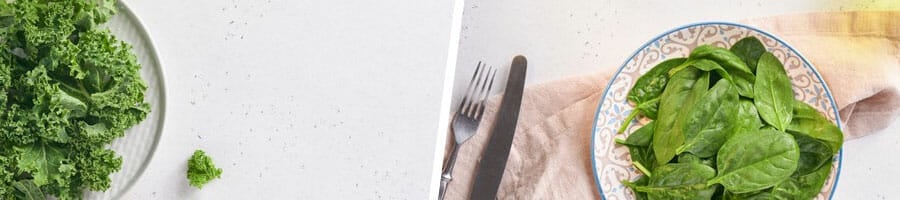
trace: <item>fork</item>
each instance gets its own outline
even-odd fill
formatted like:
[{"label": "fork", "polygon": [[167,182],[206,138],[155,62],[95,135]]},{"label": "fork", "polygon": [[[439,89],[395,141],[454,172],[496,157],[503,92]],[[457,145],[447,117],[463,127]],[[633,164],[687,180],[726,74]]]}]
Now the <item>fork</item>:
[{"label": "fork", "polygon": [[451,126],[451,130],[455,139],[455,145],[452,147],[450,156],[444,167],[441,177],[441,183],[439,193],[440,199],[444,199],[447,186],[452,179],[452,173],[458,152],[459,146],[465,142],[475,134],[483,116],[484,108],[484,103],[489,95],[492,87],[494,78],[496,74],[496,70],[486,66],[481,62],[478,62],[476,69],[470,81],[469,85],[454,117]]}]

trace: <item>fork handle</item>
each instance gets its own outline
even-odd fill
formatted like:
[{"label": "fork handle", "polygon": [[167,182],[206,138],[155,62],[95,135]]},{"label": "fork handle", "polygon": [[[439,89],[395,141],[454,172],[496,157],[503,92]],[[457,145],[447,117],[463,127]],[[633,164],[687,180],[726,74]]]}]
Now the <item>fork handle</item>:
[{"label": "fork handle", "polygon": [[444,167],[441,177],[441,183],[439,193],[439,199],[444,199],[447,187],[449,183],[452,179],[452,171],[454,167],[456,159],[458,152],[458,148],[459,144],[455,144],[452,148],[450,156]]}]

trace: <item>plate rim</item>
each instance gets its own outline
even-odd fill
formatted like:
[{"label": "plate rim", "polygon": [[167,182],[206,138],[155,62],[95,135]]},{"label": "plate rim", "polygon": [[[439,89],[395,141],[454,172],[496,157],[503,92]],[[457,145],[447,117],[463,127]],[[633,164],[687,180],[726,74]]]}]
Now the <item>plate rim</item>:
[{"label": "plate rim", "polygon": [[132,18],[139,35],[140,35],[147,40],[145,44],[149,51],[147,52],[152,59],[156,62],[157,67],[153,67],[161,81],[158,82],[159,98],[163,100],[159,104],[159,110],[154,112],[162,112],[159,117],[159,128],[156,132],[154,141],[147,156],[144,161],[146,164],[140,167],[133,179],[129,181],[121,191],[120,193],[115,195],[113,199],[120,199],[131,191],[131,190],[139,181],[143,176],[155,156],[156,151],[159,145],[165,127],[166,109],[166,103],[168,100],[166,93],[165,79],[165,71],[162,69],[163,63],[159,58],[158,53],[154,44],[154,40],[146,29],[140,17],[137,16],[124,0],[118,0],[116,6],[118,10],[117,14],[124,14],[126,18]]},{"label": "plate rim", "polygon": [[[834,98],[828,85],[817,70],[816,67],[805,58],[802,53],[793,48],[791,45],[780,38],[770,33],[755,27],[748,25],[741,24],[733,22],[715,21],[709,21],[705,22],[699,22],[682,25],[659,34],[647,42],[642,45],[629,56],[610,78],[598,103],[592,123],[591,136],[591,164],[594,177],[594,181],[597,191],[599,191],[601,199],[606,200],[600,181],[600,175],[597,169],[596,152],[597,121],[599,117],[602,104],[603,104],[611,86],[616,79],[632,58],[639,54],[645,48],[661,38],[674,32],[682,30],[689,27],[715,25],[723,25],[734,26],[747,29],[758,32],[766,36],[774,39],[785,46],[792,52],[796,54],[804,64],[808,65],[813,73],[822,83],[826,95],[831,101],[837,127],[843,131],[838,107],[836,105]],[[829,200],[833,199],[839,181],[843,162],[842,163],[843,146],[838,153],[838,165],[835,174],[835,180],[828,198]]]}]

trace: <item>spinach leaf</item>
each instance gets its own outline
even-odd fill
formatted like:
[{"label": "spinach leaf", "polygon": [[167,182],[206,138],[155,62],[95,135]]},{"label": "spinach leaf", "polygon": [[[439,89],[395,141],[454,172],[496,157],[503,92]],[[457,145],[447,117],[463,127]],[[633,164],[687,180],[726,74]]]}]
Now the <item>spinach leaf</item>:
[{"label": "spinach leaf", "polygon": [[666,86],[669,79],[667,72],[672,68],[681,64],[687,59],[685,58],[672,58],[658,64],[635,81],[634,85],[628,94],[627,99],[635,104],[635,108],[624,121],[618,133],[622,133],[639,113],[651,119],[656,119],[658,110],[659,98]]},{"label": "spinach leaf", "polygon": [[821,167],[812,173],[805,175],[793,176],[789,179],[782,182],[775,186],[771,189],[772,199],[783,199],[787,200],[802,199],[811,199],[820,193],[821,190],[831,171],[831,167],[826,165]]},{"label": "spinach leaf", "polygon": [[626,139],[619,144],[630,146],[649,147],[652,139],[654,130],[656,123],[655,121],[651,121],[634,132],[629,135]]},{"label": "spinach leaf", "polygon": [[745,193],[759,190],[773,186],[788,178],[797,168],[799,157],[799,147],[791,135],[772,129],[768,128],[753,132],[746,132],[738,133],[728,140],[719,151],[717,158],[718,176],[707,184],[722,184],[729,191],[736,193]]},{"label": "spinach leaf", "polygon": [[732,78],[733,83],[739,88],[739,95],[750,98],[754,98],[754,93],[752,89],[756,78],[750,68],[739,57],[728,50],[723,48],[707,45],[701,45],[694,49],[691,53],[689,57],[690,60],[699,60],[706,59],[714,61],[722,67]]},{"label": "spinach leaf", "polygon": [[738,93],[743,94],[753,94],[753,88],[752,84],[735,84],[738,83],[750,83],[748,82],[736,81],[722,66],[715,62],[707,59],[700,59],[698,60],[694,60],[692,66],[704,71],[713,71],[717,73],[723,79],[727,80],[737,87]]},{"label": "spinach leaf", "polygon": [[779,130],[785,131],[791,122],[792,116],[792,110],[794,102],[791,82],[782,65],[775,56],[767,52],[760,57],[757,70],[758,77],[754,86],[754,93],[756,97],[754,102],[761,117],[764,121]]},{"label": "spinach leaf", "polygon": [[709,157],[711,158],[701,159],[700,163],[714,168],[717,168],[716,163],[716,157]]},{"label": "spinach leaf", "polygon": [[736,106],[738,102],[738,94],[736,88],[727,80],[721,80],[701,98],[697,102],[688,113],[685,120],[681,121],[684,135],[686,139],[684,144],[677,149],[676,153],[689,152],[699,157],[704,158],[714,156],[733,130],[735,118]]},{"label": "spinach leaf", "polygon": [[675,157],[677,148],[684,143],[685,137],[681,127],[682,123],[677,123],[677,121],[686,119],[684,110],[690,110],[696,100],[703,96],[709,85],[709,73],[692,68],[688,68],[679,72],[672,77],[669,82],[661,97],[659,115],[653,136],[652,149],[655,155],[658,166],[666,163]]},{"label": "spinach leaf", "polygon": [[681,153],[683,154],[679,154],[677,158],[678,163],[699,163],[701,162],[701,158],[696,156],[696,155],[689,153]]},{"label": "spinach leaf", "polygon": [[752,100],[740,99],[735,118],[735,132],[752,131],[760,129],[763,125],[755,106]]},{"label": "spinach leaf", "polygon": [[[624,185],[630,188],[635,188],[639,186],[645,186],[649,183],[649,179],[648,176],[642,176],[633,182],[625,180],[622,181],[623,185]],[[634,192],[635,200],[647,200],[649,199],[646,192],[639,192],[635,190],[631,190]]]},{"label": "spinach leaf", "polygon": [[798,144],[800,152],[799,164],[795,175],[805,175],[813,172],[817,169],[824,166],[832,161],[833,155],[837,152],[832,152],[829,146],[823,142],[801,134],[793,134],[794,137]]},{"label": "spinach leaf", "polygon": [[656,162],[655,157],[650,146],[654,133],[655,121],[651,121],[651,122],[640,128],[628,136],[626,140],[621,143],[628,147],[633,164],[646,175],[652,175],[651,172],[656,166]]},{"label": "spinach leaf", "polygon": [[729,50],[742,59],[741,60],[745,62],[752,72],[756,72],[757,64],[760,57],[766,50],[765,46],[755,37],[751,36],[742,39],[735,43]]},{"label": "spinach leaf", "polygon": [[772,196],[768,190],[764,190],[755,192],[744,193],[738,194],[733,193],[726,190],[724,194],[722,199],[725,200],[773,200]]},{"label": "spinach leaf", "polygon": [[659,97],[655,98],[647,101],[636,106],[622,122],[622,124],[618,130],[617,129],[617,134],[624,133],[634,119],[641,113],[645,113],[645,117],[648,113],[652,113],[653,117],[652,119],[656,119],[656,113],[658,113]]},{"label": "spinach leaf", "polygon": [[718,63],[724,67],[730,72],[729,68],[740,71],[745,72],[750,72],[752,73],[748,66],[736,55],[727,49],[719,47],[708,45],[702,45],[697,47],[693,50],[689,56],[689,59],[709,59],[714,61]]},{"label": "spinach leaf", "polygon": [[[628,95],[627,99],[633,102],[637,105],[643,104],[659,97],[665,88],[669,78],[667,73],[670,69],[683,63],[687,58],[672,58],[664,61],[658,64],[635,81],[635,83]],[[643,113],[651,119],[656,119],[656,113]]]},{"label": "spinach leaf", "polygon": [[701,70],[710,72],[711,71],[718,73],[723,78],[727,80],[732,80],[732,77],[728,73],[722,66],[715,62],[707,59],[699,59],[697,60],[692,60],[690,66],[692,66],[696,68]]},{"label": "spinach leaf", "polygon": [[655,172],[655,176],[651,177],[647,185],[633,187],[637,191],[647,193],[649,199],[710,199],[715,191],[717,186],[708,186],[704,183],[715,176],[715,169],[698,163],[671,163],[659,167]]},{"label": "spinach leaf", "polygon": [[690,153],[682,153],[678,155],[677,160],[678,163],[697,163],[705,165],[711,167],[715,169],[716,167],[715,157],[706,158],[704,159]]},{"label": "spinach leaf", "polygon": [[813,107],[801,101],[794,101],[793,118],[789,127],[788,128],[788,132],[805,135],[822,141],[829,145],[833,153],[837,153],[841,149],[843,140],[843,133],[839,128],[826,118]]}]

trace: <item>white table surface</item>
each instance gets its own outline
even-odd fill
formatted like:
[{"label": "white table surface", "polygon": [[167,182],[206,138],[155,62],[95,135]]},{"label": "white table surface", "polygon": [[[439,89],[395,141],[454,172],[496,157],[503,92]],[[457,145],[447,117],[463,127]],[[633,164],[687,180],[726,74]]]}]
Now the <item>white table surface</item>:
[{"label": "white table surface", "polygon": [[[286,0],[172,0],[146,1],[124,0],[142,21],[154,42],[165,73],[168,105],[163,135],[149,167],[124,199],[425,199],[429,191],[445,70],[447,63],[453,1],[385,0],[377,1],[332,0],[328,1]],[[224,171],[221,179],[215,180],[200,190],[188,186],[185,176],[186,161],[195,149],[204,149]]]},{"label": "white table surface", "polygon": [[[528,75],[526,84],[533,84],[555,79],[612,69],[620,66],[635,49],[656,35],[682,25],[705,21],[736,21],[742,19],[790,13],[821,11],[900,9],[900,2],[893,0],[856,1],[852,0],[830,1],[800,0],[705,1],[699,0],[677,1],[657,1],[653,3],[641,1],[585,0],[557,1],[466,0],[456,73],[454,79],[454,93],[461,93],[467,84],[476,63],[482,61],[500,67],[507,67],[515,54],[522,54],[528,57]],[[896,190],[894,180],[900,180],[900,160],[887,158],[900,148],[900,118],[886,129],[863,138],[845,142],[843,166],[834,199],[900,199],[900,190]],[[456,105],[460,97],[454,96],[452,105]]]}]

